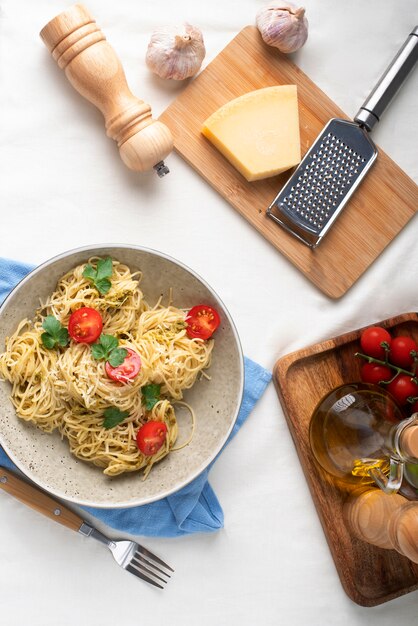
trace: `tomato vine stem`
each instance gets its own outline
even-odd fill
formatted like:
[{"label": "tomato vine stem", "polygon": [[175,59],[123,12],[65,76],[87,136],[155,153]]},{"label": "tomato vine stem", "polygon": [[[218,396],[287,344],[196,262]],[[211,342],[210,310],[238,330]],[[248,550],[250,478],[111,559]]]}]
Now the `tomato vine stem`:
[{"label": "tomato vine stem", "polygon": [[387,360],[380,360],[360,352],[356,352],[355,355],[361,357],[365,359],[370,363],[376,363],[390,368],[396,370],[397,374],[395,376],[401,373],[405,374],[411,377],[414,381],[418,383],[416,372],[412,372],[395,365],[391,363]]},{"label": "tomato vine stem", "polygon": [[[374,363],[385,366],[397,371],[394,375],[390,380],[386,381],[380,381],[379,384],[384,385],[388,385],[401,373],[405,374],[409,376],[413,382],[418,383],[416,372],[411,372],[407,370],[393,364],[387,361],[384,361],[370,356],[360,352],[356,352],[354,356],[360,357],[366,360],[370,363]],[[414,404],[413,403],[418,400],[418,396],[410,396],[408,399],[408,403]]]}]

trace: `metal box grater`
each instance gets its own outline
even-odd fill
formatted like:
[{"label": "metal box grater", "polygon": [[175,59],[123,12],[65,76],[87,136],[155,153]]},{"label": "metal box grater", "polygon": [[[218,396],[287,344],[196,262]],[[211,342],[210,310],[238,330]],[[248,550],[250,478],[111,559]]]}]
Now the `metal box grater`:
[{"label": "metal box grater", "polygon": [[412,32],[356,116],[354,122],[341,119],[331,119],[309,150],[294,173],[268,208],[267,215],[301,241],[312,248],[316,247],[328,231],[357,187],[377,157],[377,150],[368,133],[379,120],[382,113],[414,65],[418,57],[418,26]]},{"label": "metal box grater", "polygon": [[353,123],[338,119],[332,119],[307,153],[296,171],[267,210],[270,217],[311,247],[315,247],[331,226],[355,189],[369,169],[377,156],[377,150],[364,129]]}]

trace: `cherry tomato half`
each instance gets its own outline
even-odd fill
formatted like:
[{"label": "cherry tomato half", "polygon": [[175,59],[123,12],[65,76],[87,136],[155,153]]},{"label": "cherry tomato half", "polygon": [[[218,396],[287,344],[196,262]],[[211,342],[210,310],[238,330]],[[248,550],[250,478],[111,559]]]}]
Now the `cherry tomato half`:
[{"label": "cherry tomato half", "polygon": [[402,368],[406,369],[412,366],[414,359],[411,355],[411,351],[414,351],[418,353],[418,344],[411,338],[407,336],[398,336],[391,340],[389,359],[392,363]]},{"label": "cherry tomato half", "polygon": [[411,378],[411,377],[405,374],[399,374],[387,387],[387,389],[394,397],[401,406],[407,404],[407,400],[409,397],[418,398],[418,386]]},{"label": "cherry tomato half", "polygon": [[187,329],[186,330],[187,335],[191,338],[209,339],[218,327],[220,323],[220,319],[219,315],[215,309],[208,305],[202,305],[193,306],[186,316]]},{"label": "cherry tomato half", "polygon": [[107,360],[105,366],[106,373],[110,379],[118,382],[125,383],[135,378],[141,369],[141,360],[139,355],[133,350],[127,347],[126,349],[128,353],[121,365],[113,367]]},{"label": "cherry tomato half", "polygon": [[99,337],[102,331],[103,325],[102,317],[98,311],[89,307],[82,307],[71,314],[68,326],[68,330],[71,338],[76,342],[89,344],[95,342]]},{"label": "cherry tomato half", "polygon": [[146,456],[153,456],[161,447],[165,440],[167,432],[167,427],[165,423],[160,421],[148,421],[138,430],[136,439],[139,450]]},{"label": "cherry tomato half", "polygon": [[384,381],[388,381],[392,378],[394,374],[389,367],[385,366],[375,363],[367,363],[362,364],[360,376],[362,381],[368,383],[377,384]]},{"label": "cherry tomato half", "polygon": [[388,331],[381,327],[375,326],[371,326],[363,331],[360,338],[360,343],[363,351],[369,356],[379,359],[385,359],[385,349],[380,345],[384,342],[391,346],[391,337]]}]

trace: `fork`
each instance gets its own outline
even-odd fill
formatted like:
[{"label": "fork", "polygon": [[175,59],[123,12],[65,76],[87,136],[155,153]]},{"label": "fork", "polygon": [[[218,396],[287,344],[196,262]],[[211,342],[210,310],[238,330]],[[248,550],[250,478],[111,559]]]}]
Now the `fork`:
[{"label": "fork", "polygon": [[127,540],[112,540],[86,522],[74,512],[35,486],[27,482],[8,470],[0,467],[0,488],[7,492],[25,504],[59,523],[88,537],[92,537],[107,546],[111,551],[116,562],[123,568],[137,577],[150,584],[163,589],[168,580],[173,569],[158,557],[138,543]]}]

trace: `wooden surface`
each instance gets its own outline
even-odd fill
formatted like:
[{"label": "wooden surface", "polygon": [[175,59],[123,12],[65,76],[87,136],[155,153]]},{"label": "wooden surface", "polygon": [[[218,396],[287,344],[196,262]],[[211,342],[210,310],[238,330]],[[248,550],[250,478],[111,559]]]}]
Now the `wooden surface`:
[{"label": "wooden surface", "polygon": [[78,531],[83,523],[83,519],[41,490],[4,468],[0,468],[0,488],[7,492],[28,506],[66,527],[73,530]]},{"label": "wooden surface", "polygon": [[331,117],[347,117],[287,56],[264,44],[256,27],[248,26],[194,79],[160,117],[173,133],[175,150],[246,219],[274,246],[327,295],[333,298],[341,297],[364,272],[418,210],[418,187],[381,149],[375,164],[333,227],[316,250],[312,250],[285,232],[264,213],[289,176],[290,172],[266,180],[249,183],[235,169],[201,134],[201,127],[204,120],[226,102],[249,91],[268,86],[284,84],[296,84],[298,88],[302,156]]},{"label": "wooden surface", "polygon": [[170,153],[173,147],[173,140],[170,132],[164,124],[152,119],[150,106],[132,94],[128,86],[123,68],[116,54],[97,25],[94,19],[83,5],[77,3],[58,15],[45,25],[40,34],[41,38],[75,89],[84,97],[98,108],[104,116],[107,135],[117,142],[122,160],[130,169],[141,172],[150,170]]},{"label": "wooden surface", "polygon": [[[374,606],[414,590],[418,590],[418,566],[396,552],[375,547],[358,539],[349,532],[343,520],[343,505],[355,487],[342,484],[329,476],[318,466],[311,452],[309,441],[309,425],[312,414],[317,404],[329,391],[345,382],[359,381],[362,361],[353,354],[360,349],[359,339],[360,329],[285,356],[276,362],[273,378],[295,446],[342,583],[347,594],[355,602],[364,606]],[[380,323],[395,335],[409,335],[418,341],[418,313],[407,313]]]}]

